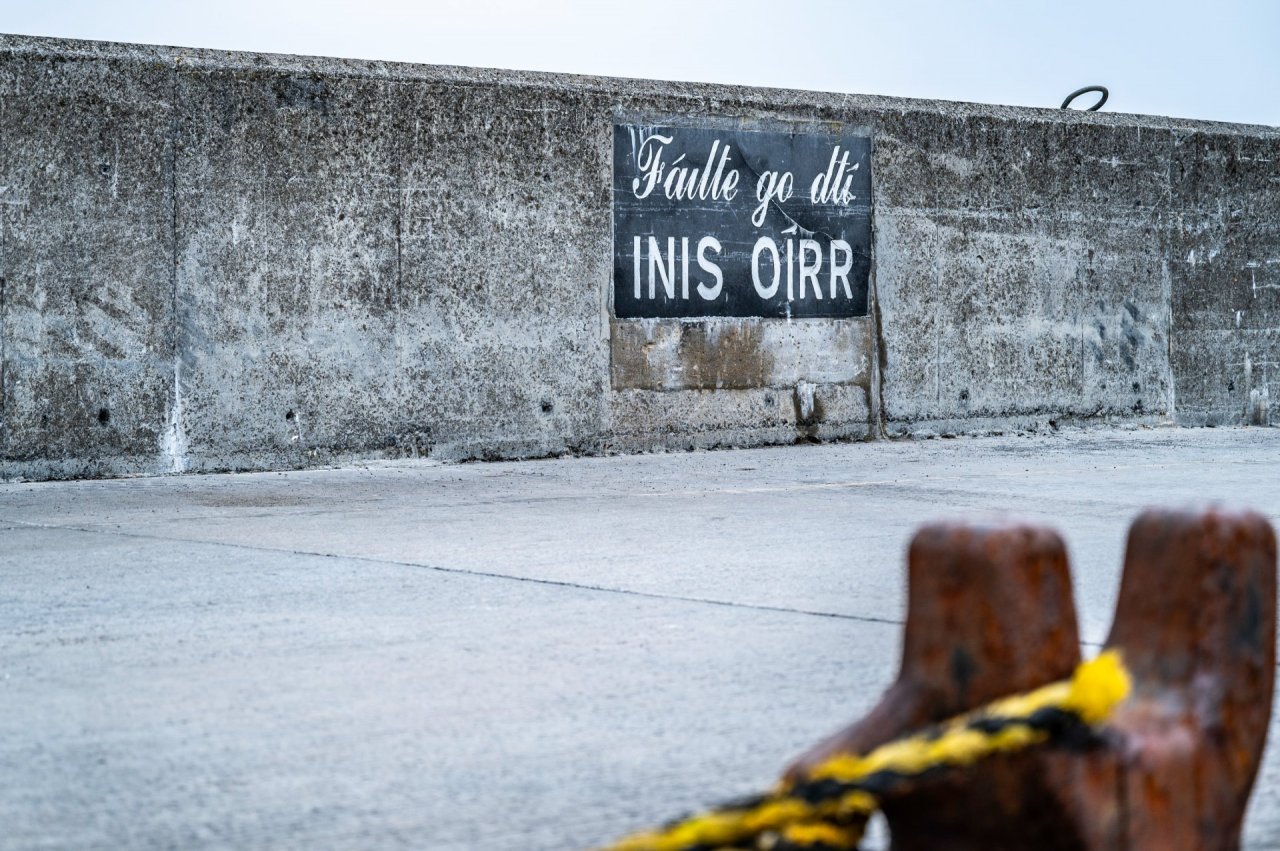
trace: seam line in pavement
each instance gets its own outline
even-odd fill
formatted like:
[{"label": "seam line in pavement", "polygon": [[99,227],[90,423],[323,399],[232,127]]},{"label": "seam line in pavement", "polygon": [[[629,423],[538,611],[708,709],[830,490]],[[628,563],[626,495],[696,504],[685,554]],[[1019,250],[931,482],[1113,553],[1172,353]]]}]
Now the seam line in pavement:
[{"label": "seam line in pavement", "polygon": [[0,520],[0,523],[18,523],[17,528],[69,531],[172,543],[183,543],[245,550],[253,552],[284,554],[341,559],[382,565],[421,569],[454,575],[503,580],[652,599],[836,619],[901,626],[904,620],[736,601],[668,594],[558,580],[403,561],[345,554],[256,546],[232,542],[191,539],[119,530],[89,528],[72,525],[44,524],[18,520],[14,521]]}]

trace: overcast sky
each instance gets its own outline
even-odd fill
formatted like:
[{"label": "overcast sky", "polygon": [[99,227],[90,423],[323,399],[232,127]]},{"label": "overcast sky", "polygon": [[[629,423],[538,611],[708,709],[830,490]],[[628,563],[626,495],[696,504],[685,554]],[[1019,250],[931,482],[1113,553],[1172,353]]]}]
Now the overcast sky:
[{"label": "overcast sky", "polygon": [[1280,125],[1280,0],[1219,0],[1215,2],[1092,0],[993,2],[782,0],[598,0],[449,0],[333,2],[326,0],[221,0],[194,4],[177,0],[0,0],[0,31],[116,41],[743,84],[1056,107],[1071,89],[1098,82],[1112,89],[1108,110]]}]

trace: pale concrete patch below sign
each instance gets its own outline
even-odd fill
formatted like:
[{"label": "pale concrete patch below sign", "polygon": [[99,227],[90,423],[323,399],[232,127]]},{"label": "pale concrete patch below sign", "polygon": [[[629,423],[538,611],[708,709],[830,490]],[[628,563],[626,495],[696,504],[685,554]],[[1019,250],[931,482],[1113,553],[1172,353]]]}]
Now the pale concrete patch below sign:
[{"label": "pale concrete patch below sign", "polygon": [[730,318],[695,321],[647,320],[617,320],[612,323],[611,346],[611,381],[613,389],[703,390],[794,387],[799,382],[867,385],[870,373],[870,323],[863,321],[798,321],[790,323]]}]

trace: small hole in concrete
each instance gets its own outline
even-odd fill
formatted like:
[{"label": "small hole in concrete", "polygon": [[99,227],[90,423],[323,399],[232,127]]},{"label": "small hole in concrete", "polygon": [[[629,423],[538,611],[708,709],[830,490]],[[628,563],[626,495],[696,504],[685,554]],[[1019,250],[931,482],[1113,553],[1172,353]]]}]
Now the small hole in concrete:
[{"label": "small hole in concrete", "polygon": [[552,413],[554,405],[549,401],[543,401],[540,406],[543,413]]},{"label": "small hole in concrete", "polygon": [[111,414],[108,408],[101,408],[98,413],[97,418],[99,423],[106,426],[110,421]]},{"label": "small hole in concrete", "polygon": [[966,389],[962,389],[959,395],[960,401],[965,402],[969,401],[969,391]]},{"label": "small hole in concrete", "polygon": [[1233,380],[1229,380],[1227,387],[1228,391],[1234,391],[1235,389],[1234,381]]},{"label": "small hole in concrete", "polygon": [[288,410],[285,415],[285,419],[288,421],[292,421],[295,417],[295,414],[293,410]]},{"label": "small hole in concrete", "polygon": [[1141,386],[1139,382],[1133,382],[1132,387],[1133,392],[1137,393],[1141,391]]},{"label": "small hole in concrete", "polygon": [[111,172],[111,165],[107,163],[102,163],[100,166],[100,170],[103,175],[109,175]]}]

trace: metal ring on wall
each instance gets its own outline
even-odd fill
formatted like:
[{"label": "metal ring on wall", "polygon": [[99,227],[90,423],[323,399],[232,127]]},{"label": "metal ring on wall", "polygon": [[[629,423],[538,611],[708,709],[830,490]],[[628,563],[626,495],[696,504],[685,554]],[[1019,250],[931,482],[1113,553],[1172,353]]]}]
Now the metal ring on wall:
[{"label": "metal ring on wall", "polygon": [[1109,91],[1105,86],[1097,85],[1092,85],[1078,89],[1066,97],[1060,108],[1067,109],[1073,100],[1084,94],[1092,92],[1097,92],[1101,94],[1100,99],[1094,104],[1086,109],[1086,111],[1097,111],[1107,102],[1109,95]]}]

